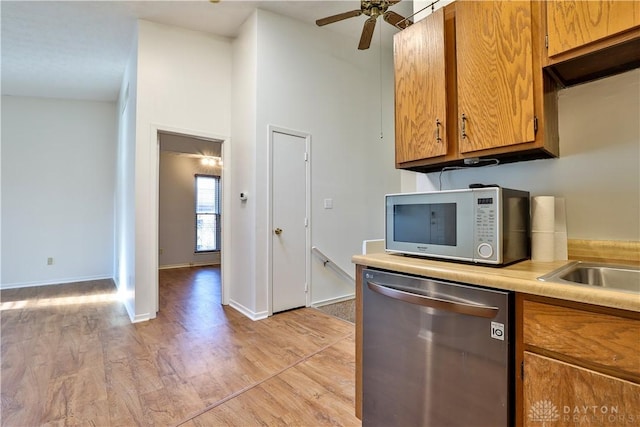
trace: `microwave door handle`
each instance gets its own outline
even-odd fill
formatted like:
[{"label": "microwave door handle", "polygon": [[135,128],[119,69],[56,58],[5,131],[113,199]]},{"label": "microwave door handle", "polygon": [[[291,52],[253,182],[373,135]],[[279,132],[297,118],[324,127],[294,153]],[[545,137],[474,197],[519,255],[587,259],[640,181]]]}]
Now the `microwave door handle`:
[{"label": "microwave door handle", "polygon": [[493,318],[499,313],[499,308],[490,306],[471,304],[448,300],[440,298],[430,297],[411,293],[387,287],[378,283],[368,281],[367,286],[372,291],[385,296],[405,302],[418,305],[452,312],[462,314],[485,318]]}]

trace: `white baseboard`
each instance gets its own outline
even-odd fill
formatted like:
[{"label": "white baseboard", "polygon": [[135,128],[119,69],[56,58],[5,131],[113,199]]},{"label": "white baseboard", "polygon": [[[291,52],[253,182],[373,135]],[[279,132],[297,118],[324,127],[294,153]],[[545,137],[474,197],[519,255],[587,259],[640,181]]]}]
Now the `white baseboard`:
[{"label": "white baseboard", "polygon": [[152,317],[150,313],[147,313],[143,314],[135,315],[132,319],[130,314],[130,318],[132,323],[138,323],[150,320],[156,317],[155,315],[153,316]]},{"label": "white baseboard", "polygon": [[166,265],[158,266],[159,270],[169,269],[184,268],[194,267],[211,266],[220,266],[220,262],[203,262],[199,263],[194,263],[180,264]]},{"label": "white baseboard", "polygon": [[255,312],[251,310],[239,303],[233,300],[230,300],[229,305],[233,308],[252,320],[256,321],[259,320],[266,319],[268,316],[268,311],[259,312]]},{"label": "white baseboard", "polygon": [[128,316],[130,319],[131,323],[135,323],[135,310],[133,306],[131,304],[131,300],[127,301],[123,301],[123,304],[127,312]]},{"label": "white baseboard", "polygon": [[344,296],[333,298],[323,300],[312,303],[310,306],[315,308],[320,307],[327,305],[338,303],[350,300],[355,298],[355,294],[349,294]]},{"label": "white baseboard", "polygon": [[104,280],[109,279],[113,280],[113,276],[82,276],[84,277],[65,278],[61,279],[49,280],[45,281],[23,282],[4,284],[0,284],[0,289],[7,289],[22,288],[42,286],[48,286],[65,284],[70,283],[75,283],[91,281],[98,280]]}]

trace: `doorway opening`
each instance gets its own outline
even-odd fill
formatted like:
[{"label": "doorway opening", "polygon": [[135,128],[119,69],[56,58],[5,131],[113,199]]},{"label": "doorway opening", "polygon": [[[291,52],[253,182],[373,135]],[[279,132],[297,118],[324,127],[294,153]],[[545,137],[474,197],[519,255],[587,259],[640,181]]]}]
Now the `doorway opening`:
[{"label": "doorway opening", "polygon": [[[225,305],[228,294],[225,290],[224,265],[224,232],[225,192],[229,187],[224,175],[225,154],[223,148],[224,139],[205,135],[156,129],[158,154],[157,159],[157,271],[212,267],[219,269],[220,280],[210,285],[220,287],[220,302]],[[156,311],[160,310],[159,291],[156,295]],[[156,282],[159,288],[160,280]]]}]

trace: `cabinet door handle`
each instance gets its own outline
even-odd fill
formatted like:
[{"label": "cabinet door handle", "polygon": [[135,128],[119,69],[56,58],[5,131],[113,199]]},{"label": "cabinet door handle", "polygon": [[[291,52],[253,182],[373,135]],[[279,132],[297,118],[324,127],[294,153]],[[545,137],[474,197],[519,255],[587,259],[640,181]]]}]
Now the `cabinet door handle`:
[{"label": "cabinet door handle", "polygon": [[466,139],[467,135],[466,134],[466,124],[467,118],[465,114],[463,112],[461,119],[462,123],[461,130],[461,135],[462,139]]},{"label": "cabinet door handle", "polygon": [[440,119],[436,119],[436,140],[438,143],[442,141],[442,139],[440,136],[440,126],[443,124],[438,120]]}]

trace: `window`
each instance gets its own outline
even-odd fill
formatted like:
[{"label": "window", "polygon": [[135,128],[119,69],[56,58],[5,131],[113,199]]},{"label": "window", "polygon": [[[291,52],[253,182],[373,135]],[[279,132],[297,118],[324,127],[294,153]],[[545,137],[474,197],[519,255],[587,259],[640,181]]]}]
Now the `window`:
[{"label": "window", "polygon": [[220,200],[220,177],[209,175],[196,175],[196,201],[195,205],[196,227],[196,243],[195,252],[208,252],[220,250],[220,219],[221,215]]}]

